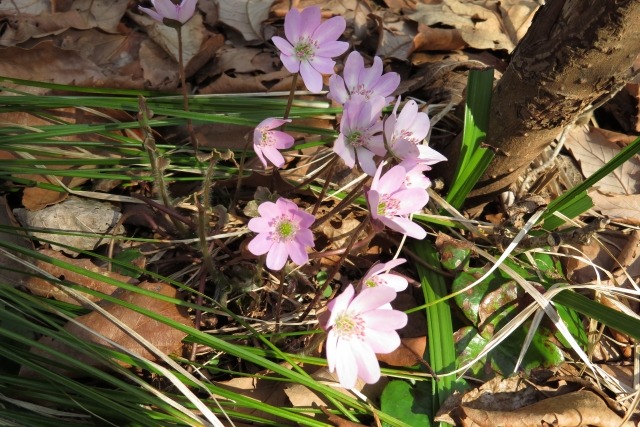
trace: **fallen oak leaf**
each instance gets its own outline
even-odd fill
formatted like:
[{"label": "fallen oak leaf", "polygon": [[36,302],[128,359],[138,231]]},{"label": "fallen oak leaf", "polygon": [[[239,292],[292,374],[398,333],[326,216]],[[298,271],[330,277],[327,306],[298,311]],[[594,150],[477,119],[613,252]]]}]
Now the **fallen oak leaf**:
[{"label": "fallen oak leaf", "polygon": [[[114,342],[139,357],[157,361],[157,357],[139,341],[99,312],[94,311],[76,318],[65,325],[64,330],[78,339],[110,348],[115,348],[103,338]],[[129,328],[141,336],[163,354],[180,354],[182,349],[182,341],[186,333],[115,302],[102,303],[102,308]],[[185,325],[194,326],[185,308],[170,302],[132,291],[123,291],[117,298],[130,305],[152,312]],[[31,353],[52,360],[51,353],[39,347],[44,346],[63,353],[90,366],[101,367],[101,362],[65,342],[55,340],[47,335],[38,340],[39,346],[32,347]],[[143,282],[137,288],[171,298],[177,298],[177,290],[172,286],[162,283]],[[79,370],[64,369],[52,365],[49,369],[69,377],[77,377],[83,375]],[[20,370],[20,376],[38,376],[35,372],[24,366]],[[131,366],[127,362],[117,361],[126,368]]]}]

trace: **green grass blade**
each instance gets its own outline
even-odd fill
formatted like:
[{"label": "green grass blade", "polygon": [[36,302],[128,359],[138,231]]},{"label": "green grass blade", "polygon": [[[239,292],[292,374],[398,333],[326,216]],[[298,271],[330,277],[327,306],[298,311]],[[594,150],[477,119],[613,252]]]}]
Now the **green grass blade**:
[{"label": "green grass blade", "polygon": [[486,136],[488,126],[493,80],[493,69],[485,70],[471,70],[468,78],[464,125],[461,150],[456,172],[446,199],[454,208],[461,208],[466,198],[490,163],[494,156],[492,152],[481,146]]}]

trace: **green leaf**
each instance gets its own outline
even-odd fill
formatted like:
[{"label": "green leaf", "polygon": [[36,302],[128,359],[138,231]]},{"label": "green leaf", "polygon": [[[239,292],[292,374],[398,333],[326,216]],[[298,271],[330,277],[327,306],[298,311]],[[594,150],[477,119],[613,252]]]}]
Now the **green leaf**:
[{"label": "green leaf", "polygon": [[[381,410],[386,413],[412,426],[422,426],[427,427],[431,426],[431,420],[434,416],[432,408],[430,404],[432,391],[430,383],[424,382],[418,382],[412,385],[405,381],[395,380],[388,383],[385,387],[381,396]],[[391,425],[383,421],[382,425],[386,427]]]}]

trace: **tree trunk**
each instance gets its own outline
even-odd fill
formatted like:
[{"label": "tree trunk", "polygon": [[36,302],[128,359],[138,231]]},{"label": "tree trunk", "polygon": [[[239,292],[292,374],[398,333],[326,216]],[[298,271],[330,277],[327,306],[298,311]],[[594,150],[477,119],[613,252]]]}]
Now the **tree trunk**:
[{"label": "tree trunk", "polygon": [[489,126],[486,144],[496,148],[496,157],[474,189],[466,203],[466,208],[478,208],[514,184],[527,167],[560,132],[562,128],[571,123],[590,105],[623,85],[631,76],[631,67],[640,50],[640,0],[548,0],[546,5],[538,11],[529,30],[514,52],[510,64],[495,88],[492,100]]}]

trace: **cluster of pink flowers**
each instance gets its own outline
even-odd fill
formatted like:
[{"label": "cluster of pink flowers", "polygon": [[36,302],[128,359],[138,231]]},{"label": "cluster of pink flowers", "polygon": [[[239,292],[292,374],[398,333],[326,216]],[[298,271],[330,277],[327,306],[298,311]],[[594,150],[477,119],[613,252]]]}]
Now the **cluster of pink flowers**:
[{"label": "cluster of pink flowers", "polygon": [[[383,109],[394,102],[393,94],[400,84],[400,76],[395,72],[383,73],[382,59],[375,57],[371,66],[367,68],[361,54],[354,51],[346,59],[342,76],[334,74],[335,58],[345,53],[349,44],[338,40],[347,26],[344,18],[337,16],[322,22],[320,8],[310,7],[300,11],[292,8],[285,18],[284,29],[286,38],[276,36],[271,39],[281,53],[280,58],[285,68],[292,73],[299,73],[308,91],[316,93],[323,89],[323,75],[330,75],[328,98],[344,107],[339,134],[332,148],[348,167],[358,166],[373,179],[365,194],[372,222],[381,230],[385,227],[417,239],[423,239],[427,232],[410,218],[412,214],[420,212],[429,200],[427,191],[431,181],[423,174],[435,163],[446,160],[443,156],[423,143],[430,130],[430,122],[426,113],[420,112],[416,101],[407,101],[399,114],[400,97],[396,102],[391,114],[383,119]],[[347,388],[353,388],[358,378],[372,384],[381,377],[376,354],[392,352],[401,344],[397,330],[407,325],[407,314],[391,308],[390,302],[409,285],[405,278],[389,271],[406,261],[398,259],[374,265],[363,277],[356,289],[352,284],[328,304],[328,309],[321,317],[321,325],[327,332],[326,352],[330,371],[336,371],[341,384]],[[298,266],[307,263],[309,258],[307,250],[315,245],[311,228],[315,217],[301,209],[292,201],[281,197],[274,202],[266,201],[258,206],[259,216],[249,220],[248,229],[257,234],[248,244],[248,250],[256,256],[266,255],[266,266],[273,270],[281,270],[289,259]],[[292,120],[268,117],[256,127],[253,134],[253,148],[265,168],[271,163],[278,168],[283,167],[286,161],[279,150],[291,148],[295,142],[293,137],[277,129]],[[158,22],[178,27],[188,21],[194,14],[197,0],[151,0],[155,9],[139,8]]]}]

